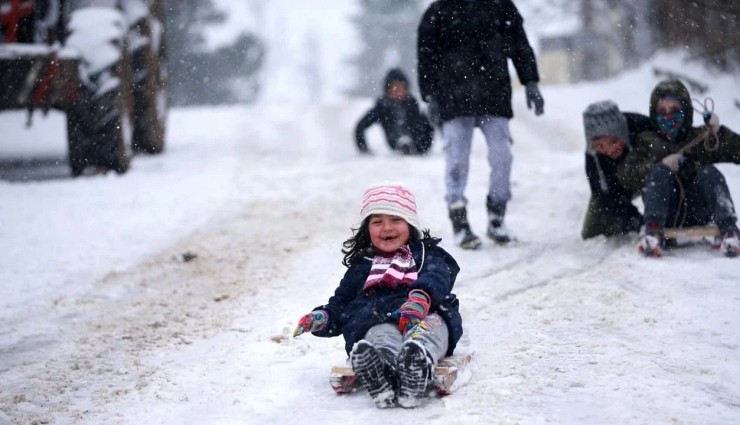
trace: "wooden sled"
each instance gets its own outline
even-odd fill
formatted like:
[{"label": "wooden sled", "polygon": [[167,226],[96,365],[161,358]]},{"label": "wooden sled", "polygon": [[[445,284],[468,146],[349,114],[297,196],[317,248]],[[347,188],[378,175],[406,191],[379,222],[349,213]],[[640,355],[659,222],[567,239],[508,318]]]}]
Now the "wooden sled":
[{"label": "wooden sled", "polygon": [[683,227],[679,228],[664,228],[664,236],[667,242],[672,243],[678,246],[686,245],[694,243],[699,243],[706,242],[713,243],[715,239],[721,235],[717,226],[710,225],[706,226]]},{"label": "wooden sled", "polygon": [[[459,378],[462,380],[465,370],[469,365],[472,359],[472,354],[458,354],[441,359],[438,364],[435,370],[435,375],[432,384],[433,390],[440,396],[450,395],[455,386],[454,385]],[[337,394],[346,394],[352,392],[358,385],[357,379],[351,367],[349,366],[333,366],[331,370],[330,379],[330,383],[332,387]],[[458,382],[458,386],[463,383],[465,382]]]}]

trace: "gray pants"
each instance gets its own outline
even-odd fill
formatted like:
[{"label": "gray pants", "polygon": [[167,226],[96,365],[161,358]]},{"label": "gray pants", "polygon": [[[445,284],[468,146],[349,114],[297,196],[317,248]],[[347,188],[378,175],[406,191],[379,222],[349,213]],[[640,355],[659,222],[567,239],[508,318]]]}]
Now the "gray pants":
[{"label": "gray pants", "polygon": [[395,359],[400,351],[403,344],[409,341],[416,341],[421,343],[436,363],[446,354],[449,342],[449,332],[446,324],[442,318],[435,313],[427,315],[424,320],[425,326],[416,326],[402,335],[396,323],[385,323],[374,326],[368,330],[364,338],[380,351],[385,351],[391,358]]},{"label": "gray pants", "polygon": [[476,126],[480,127],[487,143],[490,171],[488,197],[495,204],[504,204],[511,199],[510,184],[510,176],[513,157],[511,151],[511,139],[507,118],[488,116],[477,117],[471,116],[453,118],[444,122],[442,127],[446,165],[445,175],[446,191],[445,199],[448,205],[461,201],[467,205],[467,199],[464,194],[468,178],[473,131]]}]

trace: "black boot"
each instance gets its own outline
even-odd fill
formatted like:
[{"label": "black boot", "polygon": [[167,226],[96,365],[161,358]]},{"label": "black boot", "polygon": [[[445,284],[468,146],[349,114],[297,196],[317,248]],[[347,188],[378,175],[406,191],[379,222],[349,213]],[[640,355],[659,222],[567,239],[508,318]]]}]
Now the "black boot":
[{"label": "black boot", "polygon": [[461,203],[458,205],[450,205],[449,210],[449,216],[452,223],[455,242],[463,249],[478,249],[481,245],[481,240],[476,235],[472,233],[467,217],[467,212],[465,206]]},{"label": "black boot", "polygon": [[390,355],[385,355],[381,350],[377,349],[368,341],[362,340],[354,345],[350,358],[351,366],[359,381],[368,392],[378,408],[382,408],[393,407],[396,403],[396,393],[397,381],[396,374],[395,359],[390,359]]},{"label": "black boot", "polygon": [[397,359],[398,371],[398,403],[405,408],[409,408],[418,407],[421,403],[422,398],[426,395],[426,392],[433,380],[434,362],[423,346],[416,341],[411,340],[403,345]]},{"label": "black boot", "polygon": [[489,223],[487,232],[487,236],[496,242],[502,244],[517,240],[503,224],[506,211],[506,203],[493,203],[487,196],[486,203],[488,213]]}]

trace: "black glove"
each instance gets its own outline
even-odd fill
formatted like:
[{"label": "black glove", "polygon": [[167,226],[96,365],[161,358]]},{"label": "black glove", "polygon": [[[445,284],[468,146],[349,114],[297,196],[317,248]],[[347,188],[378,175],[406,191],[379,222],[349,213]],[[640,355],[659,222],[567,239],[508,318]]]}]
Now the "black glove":
[{"label": "black glove", "polygon": [[367,145],[365,138],[363,134],[358,133],[355,138],[357,147],[360,153],[368,154],[370,152]]},{"label": "black glove", "polygon": [[539,90],[538,86],[536,82],[528,82],[525,87],[526,91],[526,95],[527,105],[528,109],[532,109],[532,105],[534,104],[535,110],[535,114],[538,116],[543,114],[544,110],[544,100]]}]

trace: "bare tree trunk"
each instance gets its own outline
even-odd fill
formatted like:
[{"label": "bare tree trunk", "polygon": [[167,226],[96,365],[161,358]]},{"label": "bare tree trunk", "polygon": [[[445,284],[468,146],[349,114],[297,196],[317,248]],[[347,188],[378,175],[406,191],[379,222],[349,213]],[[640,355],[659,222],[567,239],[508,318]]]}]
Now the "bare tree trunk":
[{"label": "bare tree trunk", "polygon": [[730,71],[740,66],[740,47],[738,22],[740,18],[740,4],[735,0],[655,0],[654,7],[661,46],[671,48],[686,47],[693,57],[705,60],[708,64],[719,68],[725,71]]},{"label": "bare tree trunk", "polygon": [[637,65],[639,57],[636,47],[635,35],[637,28],[637,13],[634,1],[626,1],[623,5],[625,20],[622,27],[622,32],[624,43],[622,53],[625,65],[631,68]]}]

